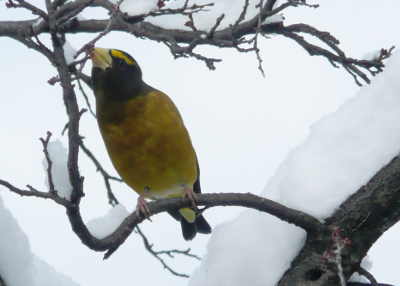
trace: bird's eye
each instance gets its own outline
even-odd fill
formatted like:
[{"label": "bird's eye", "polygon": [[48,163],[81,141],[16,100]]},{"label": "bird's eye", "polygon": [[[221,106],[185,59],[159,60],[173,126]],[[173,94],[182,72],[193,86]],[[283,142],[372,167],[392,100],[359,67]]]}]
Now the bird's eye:
[{"label": "bird's eye", "polygon": [[116,59],[116,62],[117,66],[123,66],[125,63],[123,59],[118,59],[120,58]]}]

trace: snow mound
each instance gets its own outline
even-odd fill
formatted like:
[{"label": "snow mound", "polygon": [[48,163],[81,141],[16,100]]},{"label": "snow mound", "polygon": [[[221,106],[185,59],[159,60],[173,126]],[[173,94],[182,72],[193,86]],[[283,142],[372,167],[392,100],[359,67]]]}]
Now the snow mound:
[{"label": "snow mound", "polygon": [[[52,162],[52,169],[51,167],[53,181],[55,188],[59,196],[69,200],[71,196],[72,188],[69,177],[68,169],[67,164],[68,160],[68,156],[67,149],[63,145],[61,141],[57,139],[57,140],[49,142],[47,148],[51,162]],[[42,162],[45,174],[45,184],[49,189],[49,181],[47,176],[47,172],[48,164],[45,157]]]},{"label": "snow mound", "polygon": [[103,238],[115,231],[116,229],[129,214],[128,210],[121,204],[119,204],[109,210],[104,216],[90,220],[87,224],[87,226],[92,235],[99,239]]},{"label": "snow mound", "polygon": [[[400,111],[400,54],[396,52],[388,62],[385,72],[377,76],[370,85],[361,88],[357,95],[348,101],[335,112],[323,118],[313,125],[306,141],[291,152],[267,185],[262,195],[285,205],[308,213],[320,219],[330,216],[343,201],[364,184],[380,169],[399,153],[400,131],[400,122],[398,118]],[[207,255],[190,280],[189,286],[237,286],[235,285],[271,286],[275,285],[303,244],[306,233],[301,229],[288,224],[268,215],[252,210],[246,210],[233,221],[216,227],[208,245]]]},{"label": "snow mound", "polygon": [[58,272],[31,252],[30,245],[27,237],[20,227],[16,220],[8,209],[4,205],[0,196],[0,270],[0,274],[6,285],[15,286],[24,286],[28,285],[35,286],[51,286],[55,285],[64,286],[79,286],[74,282],[68,277]]}]

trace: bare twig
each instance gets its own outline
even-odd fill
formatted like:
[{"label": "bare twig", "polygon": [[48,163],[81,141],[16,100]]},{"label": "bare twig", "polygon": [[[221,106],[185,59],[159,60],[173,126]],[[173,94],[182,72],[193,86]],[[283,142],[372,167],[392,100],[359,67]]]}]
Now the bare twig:
[{"label": "bare twig", "polygon": [[221,59],[213,58],[206,57],[200,54],[196,53],[193,52],[194,47],[196,46],[196,42],[194,42],[188,46],[184,47],[177,45],[174,41],[170,40],[164,40],[166,41],[162,41],[170,48],[171,53],[173,54],[175,58],[188,57],[192,57],[202,61],[206,63],[207,67],[211,70],[215,70],[215,65],[214,63],[222,61]]},{"label": "bare twig", "polygon": [[225,16],[225,14],[221,14],[216,20],[216,22],[212,28],[210,30],[207,36],[207,38],[211,39],[213,38],[216,31],[220,25]]},{"label": "bare twig", "polygon": [[253,48],[255,52],[257,58],[258,64],[258,68],[262,75],[265,77],[265,73],[262,64],[262,59],[260,55],[260,51],[258,47],[258,37],[261,30],[262,19],[262,15],[264,6],[263,4],[264,4],[263,0],[260,0],[259,5],[259,7],[260,11],[258,15],[258,19],[255,36],[254,37],[254,41]]},{"label": "bare twig", "polygon": [[[339,41],[329,34],[330,33],[320,31],[306,24],[294,24],[283,28],[279,26],[270,27],[269,32],[277,33],[294,40],[301,46],[311,55],[322,56],[329,60],[332,64],[336,63],[344,67],[347,72],[352,75],[357,84],[361,86],[361,82],[357,79],[360,78],[365,82],[369,83],[371,81],[364,72],[359,69],[361,68],[367,71],[372,75],[375,75],[383,70],[384,66],[383,60],[387,59],[395,47],[392,47],[388,50],[382,49],[383,56],[375,60],[360,60],[346,57],[345,53],[338,47]],[[330,47],[334,52],[311,43],[305,40],[299,33],[304,33],[315,37]]]},{"label": "bare twig", "polygon": [[[27,47],[32,49],[40,53],[46,57],[54,66],[55,64],[55,59],[54,55],[49,49],[45,49],[39,44],[35,43],[32,39],[23,37],[24,36],[16,35],[11,36],[11,37],[23,44]],[[29,27],[29,30],[31,30],[31,27]]]},{"label": "bare twig", "polygon": [[48,20],[48,16],[47,15],[44,11],[30,3],[27,2],[23,0],[7,0],[6,5],[7,8],[24,8],[32,12],[32,14],[37,15],[44,19],[46,21]]},{"label": "bare twig", "polygon": [[99,33],[96,37],[83,46],[82,48],[78,50],[74,56],[76,59],[81,53],[85,52],[86,53],[90,52],[93,48],[96,42],[102,38],[110,32],[111,30],[113,18],[113,16],[111,16],[109,20],[107,25],[103,31]]},{"label": "bare twig", "polygon": [[50,49],[44,44],[43,43],[39,38],[39,36],[33,32],[33,27],[31,27],[32,29],[32,34],[35,36],[33,36],[36,41],[36,43],[38,47],[39,49],[40,47],[40,50],[44,51],[48,54],[51,54],[52,53]]},{"label": "bare twig", "polygon": [[199,30],[196,27],[193,16],[193,14],[189,14],[188,16],[189,20],[185,23],[185,26],[190,27],[193,31],[197,32]]},{"label": "bare twig", "polygon": [[147,251],[154,257],[162,264],[163,268],[170,272],[172,274],[179,277],[185,278],[189,278],[188,274],[178,272],[171,268],[168,264],[161,256],[162,255],[166,255],[170,257],[170,258],[174,258],[174,255],[177,254],[186,256],[199,260],[201,258],[196,255],[190,253],[190,248],[186,250],[179,250],[175,249],[171,250],[155,251],[153,248],[153,244],[151,244],[146,236],[141,230],[139,226],[136,226],[135,230],[141,237],[144,245]]},{"label": "bare twig", "polygon": [[106,26],[104,30],[99,33],[96,37],[84,45],[81,49],[77,51],[74,57],[75,58],[77,58],[82,52],[88,53],[92,50],[95,45],[95,43],[106,35],[111,31],[111,29],[113,22],[116,17],[120,12],[120,7],[121,3],[125,0],[119,0],[116,5],[113,5],[111,10],[110,17]]},{"label": "bare twig", "polygon": [[24,190],[16,187],[10,183],[4,180],[0,179],[0,185],[1,185],[7,188],[8,190],[21,196],[32,197],[36,197],[45,199],[49,199],[65,207],[68,207],[72,205],[71,202],[64,198],[60,197],[55,193],[45,192],[39,191],[35,188],[29,185],[27,185],[28,190]]},{"label": "bare twig", "polygon": [[[61,135],[64,135],[67,130],[68,130],[69,126],[69,122],[67,122],[64,126],[61,132]],[[79,120],[80,118],[83,114],[87,112],[87,109],[83,108],[79,111]]]},{"label": "bare twig", "polygon": [[77,1],[77,5],[72,9],[68,12],[64,13],[61,17],[61,15],[57,15],[57,25],[61,25],[63,24],[72,18],[76,16],[80,13],[86,8],[90,6],[94,1],[95,0],[80,0],[82,1]]},{"label": "bare twig", "polygon": [[[71,72],[72,73],[76,76],[70,79],[73,81],[78,80],[82,80],[88,87],[92,88],[92,86],[91,77],[83,73],[78,69],[72,69]],[[55,76],[54,76],[47,81],[50,85],[54,85],[59,82],[60,82],[60,79],[58,75],[57,75]]]},{"label": "bare twig", "polygon": [[232,29],[235,30],[239,25],[242,21],[244,21],[248,8],[249,4],[249,0],[245,0],[245,2],[242,10],[241,13],[235,23],[233,24]]},{"label": "bare twig", "polygon": [[49,154],[48,149],[48,144],[52,135],[51,132],[47,131],[47,135],[45,139],[44,138],[40,138],[40,140],[43,146],[43,153],[44,153],[47,164],[47,177],[49,185],[49,192],[55,194],[53,193],[57,193],[55,189],[52,172],[52,161]]},{"label": "bare twig", "polygon": [[89,111],[94,118],[96,118],[96,115],[94,111],[93,110],[88,97],[81,83],[79,78],[77,78],[77,81],[79,89],[85,100],[86,104],[87,107]]},{"label": "bare twig", "polygon": [[194,4],[190,6],[188,4],[189,0],[185,0],[185,1],[182,7],[180,8],[173,9],[169,8],[162,8],[157,10],[153,10],[147,13],[137,15],[133,16],[129,16],[125,15],[124,19],[128,22],[131,23],[135,23],[139,20],[141,21],[148,17],[155,17],[167,15],[184,15],[188,16],[202,11],[206,11],[206,8],[211,7],[215,4],[213,3],[209,3],[198,5],[200,4]]},{"label": "bare twig", "polygon": [[156,254],[162,255],[164,254],[172,258],[174,258],[176,254],[181,255],[185,255],[189,257],[193,258],[200,261],[201,259],[201,257],[197,255],[190,253],[191,249],[189,248],[185,250],[181,250],[175,249],[167,250],[155,251]]},{"label": "bare twig", "polygon": [[88,87],[92,88],[92,84],[91,77],[85,74],[78,70],[76,70],[72,72],[76,75],[77,80],[78,79],[81,79]]},{"label": "bare twig", "polygon": [[119,203],[117,199],[113,193],[112,190],[110,183],[110,180],[119,181],[117,182],[121,182],[123,181],[119,178],[109,175],[102,166],[100,162],[99,162],[91,151],[84,145],[83,140],[80,140],[80,146],[84,153],[89,157],[103,177],[107,192],[109,203],[113,206],[114,206]]},{"label": "bare twig", "polygon": [[[384,66],[383,61],[391,54],[389,49],[379,58],[375,60],[359,60],[348,57],[339,47],[339,42],[327,32],[323,32],[305,24],[297,24],[286,26],[281,23],[264,23],[264,20],[291,7],[303,6],[315,8],[319,5],[312,5],[303,0],[290,0],[276,7],[276,0],[264,0],[263,8],[259,5],[260,11],[257,15],[247,20],[241,19],[245,17],[247,6],[245,1],[241,14],[234,24],[224,29],[216,29],[210,34],[196,29],[192,20],[187,21],[187,26],[191,27],[192,31],[175,30],[167,29],[145,22],[143,18],[138,18],[132,22],[132,18],[127,17],[106,0],[94,0],[90,6],[100,6],[111,12],[111,19],[103,20],[80,20],[74,25],[69,25],[63,29],[61,33],[100,32],[98,36],[82,48],[79,53],[90,50],[97,40],[111,31],[123,31],[141,38],[146,38],[166,44],[175,58],[182,57],[193,57],[205,62],[210,69],[215,69],[215,63],[220,61],[195,52],[195,48],[201,45],[210,45],[225,48],[234,48],[241,52],[255,51],[259,53],[259,47],[257,47],[257,37],[250,40],[244,40],[244,37],[249,35],[253,36],[259,33],[263,35],[274,34],[282,35],[296,42],[301,46],[311,55],[315,55],[326,58],[333,66],[342,66],[354,79],[357,84],[364,82],[369,83],[368,75],[375,75],[383,70]],[[32,34],[48,33],[57,29],[46,22],[35,25],[33,33],[31,28],[35,20],[18,22],[7,22],[4,29],[0,20],[0,36],[10,36],[15,37],[22,34],[33,36]],[[61,17],[72,10],[80,7],[77,0],[63,5],[56,11],[55,17]],[[324,45],[314,44],[300,35],[305,33],[329,46],[325,49]],[[178,10],[170,11],[163,8],[155,12],[160,14],[160,10],[167,10],[161,13],[179,12]],[[259,63],[261,58],[258,53],[257,59]],[[191,11],[187,15],[190,20]],[[243,47],[246,43],[250,47]],[[262,24],[260,32],[260,21]]]}]

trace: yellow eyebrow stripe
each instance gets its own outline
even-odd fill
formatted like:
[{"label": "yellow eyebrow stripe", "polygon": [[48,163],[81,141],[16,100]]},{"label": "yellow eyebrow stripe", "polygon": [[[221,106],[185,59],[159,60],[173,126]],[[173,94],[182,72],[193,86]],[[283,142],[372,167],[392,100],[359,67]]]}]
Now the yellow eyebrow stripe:
[{"label": "yellow eyebrow stripe", "polygon": [[117,50],[111,50],[111,55],[115,57],[119,58],[123,60],[128,64],[130,65],[134,65],[135,63],[134,61],[122,52]]}]

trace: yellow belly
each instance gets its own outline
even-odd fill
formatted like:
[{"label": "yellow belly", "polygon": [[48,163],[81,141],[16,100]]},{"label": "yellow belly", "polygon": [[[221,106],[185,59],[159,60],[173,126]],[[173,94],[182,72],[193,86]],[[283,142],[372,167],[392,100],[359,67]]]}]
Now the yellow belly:
[{"label": "yellow belly", "polygon": [[99,119],[99,126],[110,157],[116,169],[124,181],[136,191],[143,196],[151,198],[182,196],[184,186],[192,187],[197,178],[197,159],[188,133],[176,108],[168,97],[160,92],[155,91],[151,94],[132,99],[125,103],[120,111],[122,115],[119,120],[109,120],[105,118]]}]

